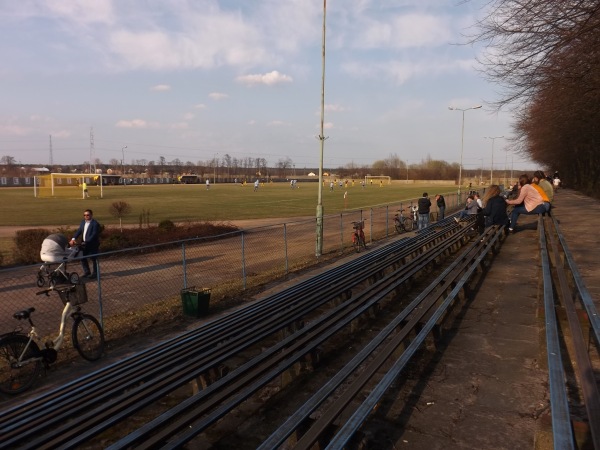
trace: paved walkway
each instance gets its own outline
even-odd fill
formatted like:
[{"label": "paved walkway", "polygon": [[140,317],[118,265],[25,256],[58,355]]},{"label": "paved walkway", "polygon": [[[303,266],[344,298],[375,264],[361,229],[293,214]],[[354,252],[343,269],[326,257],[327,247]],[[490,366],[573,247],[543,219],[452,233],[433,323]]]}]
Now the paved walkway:
[{"label": "paved walkway", "polygon": [[[542,424],[540,418],[548,414],[547,373],[545,367],[545,358],[540,351],[545,342],[537,317],[540,265],[536,217],[521,216],[519,220],[520,231],[507,237],[484,280],[475,298],[466,311],[457,331],[445,351],[433,365],[432,372],[426,381],[420,380],[425,386],[420,397],[399,419],[390,417],[390,425],[405,430],[393,435],[394,448],[431,449],[531,449],[545,439],[546,435],[535,433]],[[557,219],[592,296],[598,301],[600,288],[600,263],[597,254],[600,224],[600,202],[567,190],[562,190],[556,194],[554,214]]]}]

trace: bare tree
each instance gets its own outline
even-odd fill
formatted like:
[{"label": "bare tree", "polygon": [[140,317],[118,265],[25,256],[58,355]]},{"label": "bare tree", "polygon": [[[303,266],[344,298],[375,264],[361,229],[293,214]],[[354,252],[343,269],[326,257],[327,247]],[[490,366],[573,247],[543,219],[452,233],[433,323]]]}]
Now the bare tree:
[{"label": "bare tree", "polygon": [[487,14],[477,25],[478,33],[469,37],[471,42],[487,43],[487,51],[480,61],[482,69],[489,79],[502,85],[501,97],[494,103],[497,108],[510,107],[516,111],[514,149],[519,150],[549,169],[560,170],[563,181],[572,186],[598,195],[600,184],[600,173],[597,151],[600,140],[600,6],[600,0],[491,0]]},{"label": "bare tree", "polygon": [[132,209],[130,204],[126,202],[122,201],[113,202],[109,208],[109,213],[114,217],[119,219],[120,231],[123,232],[122,223],[122,218],[130,213]]}]

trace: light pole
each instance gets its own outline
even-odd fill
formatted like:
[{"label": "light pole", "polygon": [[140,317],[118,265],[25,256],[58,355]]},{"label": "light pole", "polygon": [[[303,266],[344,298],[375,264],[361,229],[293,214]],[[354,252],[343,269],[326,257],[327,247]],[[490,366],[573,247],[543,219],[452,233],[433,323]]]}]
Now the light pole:
[{"label": "light pole", "polygon": [[123,146],[125,147],[122,147],[122,173],[123,177],[125,173],[124,170],[124,149],[128,147],[127,146]]},{"label": "light pole", "polygon": [[213,184],[216,184],[216,168],[218,152],[214,154],[213,163]]},{"label": "light pole", "polygon": [[323,0],[322,42],[322,72],[321,95],[320,128],[320,134],[318,138],[320,142],[319,173],[318,195],[316,211],[316,243],[315,254],[318,259],[322,255],[323,247],[323,222],[324,210],[322,202],[323,169],[324,147],[324,142],[326,138],[324,135],[324,112],[325,90],[325,71],[326,29],[326,0]]},{"label": "light pole", "polygon": [[483,158],[481,158],[481,164],[480,171],[481,169],[480,176],[480,183],[478,184],[482,185],[482,181],[483,167]]},{"label": "light pole", "polygon": [[478,109],[482,107],[482,105],[479,105],[471,107],[462,109],[453,107],[447,107],[451,110],[462,111],[462,120],[461,143],[461,152],[459,172],[459,179],[458,190],[459,202],[460,200],[461,189],[462,181],[462,169],[463,163],[464,141],[464,123],[465,111],[469,110]]},{"label": "light pole", "polygon": [[494,154],[494,145],[495,139],[504,138],[504,136],[497,136],[495,137],[485,137],[483,138],[492,140],[492,150],[491,159],[490,178],[490,185],[494,184],[493,183],[493,174]]}]

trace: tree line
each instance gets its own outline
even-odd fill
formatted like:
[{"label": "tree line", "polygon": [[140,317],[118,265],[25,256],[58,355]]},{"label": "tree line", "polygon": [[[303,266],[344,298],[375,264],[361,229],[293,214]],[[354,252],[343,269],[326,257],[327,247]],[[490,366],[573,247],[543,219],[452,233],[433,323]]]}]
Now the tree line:
[{"label": "tree line", "polygon": [[489,2],[487,13],[477,25],[477,30],[470,38],[470,43],[479,42],[487,45],[487,50],[479,62],[486,77],[502,86],[501,97],[494,104],[497,109],[512,109],[515,113],[513,149],[552,171],[559,171],[561,179],[566,185],[596,197],[600,197],[600,154],[598,150],[600,130],[600,0],[495,0]]},{"label": "tree line", "polygon": [[[256,178],[288,178],[304,176],[311,172],[318,173],[318,167],[296,167],[292,159],[288,157],[280,159],[273,165],[269,165],[264,158],[247,158],[237,159],[226,155],[222,158],[216,157],[208,161],[186,162],[176,159],[169,161],[162,157],[157,161],[133,160],[126,164],[116,159],[112,159],[106,164],[97,158],[91,166],[88,161],[78,165],[54,165],[47,168],[53,173],[93,173],[96,168],[104,173],[125,174],[143,174],[150,177],[165,176],[172,178],[185,174],[215,177],[221,180],[231,180],[235,177]],[[340,178],[361,179],[368,175],[380,175],[389,176],[393,179],[444,180],[458,180],[459,172],[459,164],[433,159],[429,156],[421,161],[409,164],[396,154],[391,154],[386,158],[369,164],[359,165],[352,163],[335,167],[324,168],[324,172],[331,173]],[[33,166],[18,166],[13,157],[3,155],[0,159],[0,170],[6,176],[29,176]],[[478,178],[483,168],[467,170],[463,166],[463,176]]]}]

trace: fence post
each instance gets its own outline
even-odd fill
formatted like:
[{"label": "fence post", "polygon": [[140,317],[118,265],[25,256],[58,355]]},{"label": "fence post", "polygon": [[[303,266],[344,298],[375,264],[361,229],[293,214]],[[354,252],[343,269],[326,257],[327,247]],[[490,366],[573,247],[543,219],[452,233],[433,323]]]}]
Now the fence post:
[{"label": "fence post", "polygon": [[343,253],[344,249],[344,245],[343,228],[343,212],[340,212],[340,232],[341,244],[340,253]]},{"label": "fence post", "polygon": [[186,255],[185,242],[183,242],[182,245],[182,260],[183,266],[182,264],[183,274],[183,288],[187,290],[187,272]]},{"label": "fence post", "polygon": [[242,276],[243,288],[245,291],[246,287],[246,280],[245,259],[245,250],[244,245],[245,247],[244,238],[244,232],[242,229],[241,236],[241,256],[242,272]]},{"label": "fence post", "polygon": [[370,208],[370,224],[369,231],[370,229],[369,236],[369,244],[372,244],[373,240],[373,208]]},{"label": "fence post", "polygon": [[287,230],[286,223],[283,224],[284,244],[285,266],[285,273],[288,274],[289,267],[288,262],[288,257],[287,238]]},{"label": "fence post", "polygon": [[[100,259],[98,258],[95,262],[96,266],[98,285],[98,302],[99,318],[99,322],[104,330],[103,315],[102,291],[101,280],[102,280],[101,276]],[[87,285],[86,288],[87,290]]]},{"label": "fence post", "polygon": [[386,206],[386,224],[385,228],[386,232],[386,237],[389,237],[390,235],[389,225],[390,221],[389,212],[389,206],[390,205]]}]

